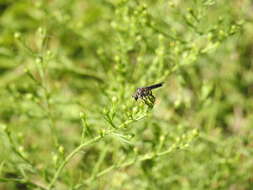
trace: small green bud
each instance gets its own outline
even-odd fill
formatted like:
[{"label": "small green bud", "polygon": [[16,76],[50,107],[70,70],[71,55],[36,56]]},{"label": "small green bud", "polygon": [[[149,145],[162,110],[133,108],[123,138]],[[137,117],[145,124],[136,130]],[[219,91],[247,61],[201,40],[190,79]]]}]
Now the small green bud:
[{"label": "small green bud", "polygon": [[193,137],[195,137],[199,135],[199,133],[198,129],[194,129],[192,133]]},{"label": "small green bud", "polygon": [[110,24],[112,28],[117,28],[117,26],[116,22],[111,22]]},{"label": "small green bud", "polygon": [[181,104],[181,99],[177,99],[174,103],[174,105],[177,109]]},{"label": "small green bud", "polygon": [[80,118],[84,118],[85,116],[84,112],[80,112],[79,114]]},{"label": "small green bud", "polygon": [[163,41],[164,39],[164,35],[160,34],[158,36],[159,41]]},{"label": "small green bud", "polygon": [[113,103],[117,102],[117,97],[115,96],[112,97],[112,101]]},{"label": "small green bud", "polygon": [[213,35],[210,31],[207,36],[208,40],[211,40],[213,37]]},{"label": "small green bud", "polygon": [[127,24],[130,20],[131,19],[127,16],[124,16],[123,19]]},{"label": "small green bud", "polygon": [[33,98],[33,94],[29,93],[28,92],[25,96],[26,99],[31,100]]},{"label": "small green bud", "polygon": [[26,73],[30,72],[29,71],[29,69],[28,68],[24,68],[23,72],[24,71]]},{"label": "small green bud", "polygon": [[138,154],[138,148],[136,147],[135,146],[133,150],[135,154]]},{"label": "small green bud", "polygon": [[48,101],[49,104],[53,104],[54,102],[55,101],[51,98],[49,98]]},{"label": "small green bud", "polygon": [[104,54],[104,52],[103,48],[98,48],[97,50],[97,54],[100,55]]},{"label": "small green bud", "polygon": [[108,111],[105,107],[103,110],[103,114],[108,114]]},{"label": "small green bud", "polygon": [[115,12],[116,15],[119,15],[120,14],[120,10],[118,9],[116,9]]},{"label": "small green bud", "polygon": [[83,27],[83,23],[82,22],[78,22],[75,27],[78,29],[84,28]]},{"label": "small green bud", "polygon": [[175,6],[175,3],[173,2],[169,2],[169,6],[172,8],[176,7]]},{"label": "small green bud", "polygon": [[171,151],[177,148],[177,145],[176,144],[172,144],[170,148],[170,152]]},{"label": "small green bud", "polygon": [[219,30],[219,34],[220,36],[224,36],[225,34],[226,33],[222,30]]},{"label": "small green bud", "polygon": [[[142,40],[142,36],[138,35],[136,38],[136,41],[141,41]],[[138,58],[139,58],[139,57],[138,56]]]},{"label": "small green bud", "polygon": [[133,110],[133,112],[134,114],[138,112],[138,107],[134,107]]},{"label": "small green bud", "polygon": [[139,62],[143,61],[143,58],[139,56],[137,59],[137,62]]},{"label": "small green bud", "polygon": [[40,8],[42,5],[43,4],[39,1],[38,0],[35,4],[36,9],[37,8]]},{"label": "small green bud", "polygon": [[50,56],[54,56],[53,55],[52,51],[48,50],[47,49],[46,55],[47,53],[47,56],[52,57]]},{"label": "small green bud", "polygon": [[163,135],[160,136],[160,140],[162,143],[165,139],[165,136]]},{"label": "small green bud", "polygon": [[5,132],[7,132],[8,128],[7,129],[7,125],[3,124],[2,127]]},{"label": "small green bud", "polygon": [[218,21],[221,22],[225,19],[221,16],[219,16]]},{"label": "small green bud", "polygon": [[191,8],[187,8],[188,12],[192,14],[193,13],[193,9]]},{"label": "small green bud", "polygon": [[155,26],[155,22],[153,21],[152,20],[150,24],[152,24],[150,25],[154,27]]},{"label": "small green bud", "polygon": [[16,39],[20,39],[21,35],[21,33],[19,32],[15,32],[14,35],[15,40]]},{"label": "small green bud", "polygon": [[114,55],[114,60],[117,62],[121,61],[120,60],[120,58],[117,54],[115,57]]},{"label": "small green bud", "polygon": [[55,154],[52,159],[53,159],[53,162],[56,163],[57,163],[58,159],[58,156]]},{"label": "small green bud", "polygon": [[43,31],[42,27],[40,27],[39,26],[38,31],[41,35],[43,32]]},{"label": "small green bud", "polygon": [[127,137],[129,140],[132,139],[135,135],[131,133],[130,135],[129,133]]},{"label": "small green bud", "polygon": [[186,17],[189,21],[191,19],[191,15],[189,14],[187,14]]},{"label": "small green bud", "polygon": [[64,152],[64,147],[63,146],[59,146],[58,150],[59,152],[59,153],[63,154]]},{"label": "small green bud", "polygon": [[42,58],[41,57],[37,57],[35,61],[37,64],[41,64],[42,62]]},{"label": "small green bud", "polygon": [[104,137],[106,133],[105,129],[101,129],[103,130],[100,130],[100,136],[103,137]]},{"label": "small green bud", "polygon": [[147,10],[143,10],[142,13],[143,16],[147,15]]},{"label": "small green bud", "polygon": [[147,4],[145,3],[143,3],[142,6],[143,9],[147,9]]},{"label": "small green bud", "polygon": [[24,151],[24,147],[23,146],[19,146],[18,149],[19,152],[23,153]]}]

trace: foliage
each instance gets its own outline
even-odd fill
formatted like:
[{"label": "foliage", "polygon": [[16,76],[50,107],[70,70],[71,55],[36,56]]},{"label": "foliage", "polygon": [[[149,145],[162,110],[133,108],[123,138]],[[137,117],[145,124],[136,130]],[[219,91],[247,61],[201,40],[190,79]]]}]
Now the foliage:
[{"label": "foliage", "polygon": [[[252,150],[253,100],[252,96],[253,74],[252,2],[248,0],[241,1],[235,0],[216,1],[212,0],[169,1],[161,0],[154,1],[148,0],[67,0],[36,1],[24,0],[17,1],[3,0],[0,3],[0,180],[0,189],[40,189],[44,190],[61,189],[183,189],[251,189],[253,185],[252,171],[253,167]],[[164,81],[164,86],[153,91],[157,101],[151,106],[140,100],[136,101],[131,97],[137,87],[153,84]]]}]

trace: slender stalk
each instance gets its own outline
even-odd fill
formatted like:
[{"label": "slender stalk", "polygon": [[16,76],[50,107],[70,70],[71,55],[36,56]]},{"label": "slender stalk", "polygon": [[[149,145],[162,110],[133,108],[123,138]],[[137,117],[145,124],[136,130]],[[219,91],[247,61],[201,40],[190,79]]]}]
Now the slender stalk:
[{"label": "slender stalk", "polygon": [[[80,151],[85,147],[90,145],[98,141],[104,137],[104,136],[112,134],[115,130],[114,128],[113,130],[111,130],[107,131],[104,135],[100,135],[96,137],[95,138],[90,140],[85,143],[80,144],[80,145],[71,152],[64,160],[60,165],[57,170],[53,177],[53,178],[48,186],[48,188],[46,189],[50,190],[52,189],[56,181],[60,175],[63,169],[68,162]],[[147,116],[146,115],[146,114],[142,116],[140,116],[140,117],[130,121],[131,122],[126,122],[120,125],[119,128],[119,129],[130,123],[134,121],[137,121],[142,119]],[[95,177],[102,175],[104,171],[106,173],[115,168],[115,166],[112,166],[110,167],[94,176]]]},{"label": "slender stalk", "polygon": [[46,190],[48,189],[44,186],[31,181],[27,181],[26,179],[22,179],[10,178],[4,178],[0,177],[0,182],[12,182],[16,183],[25,184],[38,188],[42,190]]},{"label": "slender stalk", "polygon": [[23,155],[16,147],[13,139],[12,138],[11,134],[9,130],[7,130],[6,133],[8,140],[9,140],[12,151],[18,156],[26,163],[31,166],[35,171],[36,169],[36,168],[32,162],[24,156]]},{"label": "slender stalk", "polygon": [[68,155],[65,159],[60,165],[57,170],[47,189],[50,190],[51,190],[54,185],[56,181],[60,175],[63,169],[68,162],[80,151],[85,147],[90,145],[98,141],[102,138],[102,136],[99,136],[95,137],[95,138],[91,140],[86,142],[86,143],[81,144]]}]

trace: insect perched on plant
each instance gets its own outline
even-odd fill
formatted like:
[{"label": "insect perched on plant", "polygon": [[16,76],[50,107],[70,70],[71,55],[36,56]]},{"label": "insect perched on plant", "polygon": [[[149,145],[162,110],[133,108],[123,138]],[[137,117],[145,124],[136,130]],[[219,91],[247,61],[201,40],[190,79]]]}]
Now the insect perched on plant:
[{"label": "insect perched on plant", "polygon": [[152,93],[152,90],[160,87],[164,84],[162,83],[157,83],[159,84],[152,85],[150,86],[137,88],[136,92],[135,93],[132,97],[137,101],[138,99],[142,99],[145,103],[146,104],[150,107],[153,107],[155,101],[155,97]]}]

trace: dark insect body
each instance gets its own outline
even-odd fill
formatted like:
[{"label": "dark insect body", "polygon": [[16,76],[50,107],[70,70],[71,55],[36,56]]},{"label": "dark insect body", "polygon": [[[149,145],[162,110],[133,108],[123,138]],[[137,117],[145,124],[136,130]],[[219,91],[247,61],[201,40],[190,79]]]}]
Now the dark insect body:
[{"label": "dark insect body", "polygon": [[137,101],[139,99],[145,99],[147,97],[149,98],[150,96],[153,100],[154,99],[156,98],[152,95],[152,91],[153,89],[161,87],[164,84],[162,83],[157,83],[159,84],[152,85],[150,86],[137,88],[136,92],[133,96],[133,98]]}]

